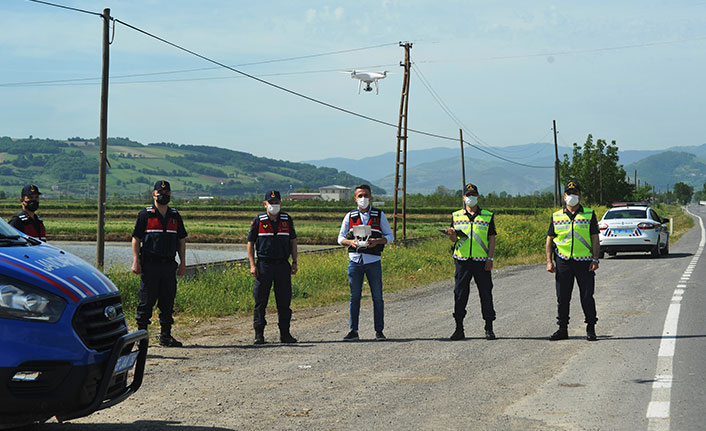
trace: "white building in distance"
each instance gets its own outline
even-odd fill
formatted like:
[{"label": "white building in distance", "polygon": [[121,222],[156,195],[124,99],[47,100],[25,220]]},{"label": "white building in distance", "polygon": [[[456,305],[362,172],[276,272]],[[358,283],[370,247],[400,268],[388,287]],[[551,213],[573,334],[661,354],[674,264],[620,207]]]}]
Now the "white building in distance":
[{"label": "white building in distance", "polygon": [[338,185],[330,185],[332,186],[319,187],[321,198],[326,201],[338,201],[345,200],[351,197],[351,188]]}]

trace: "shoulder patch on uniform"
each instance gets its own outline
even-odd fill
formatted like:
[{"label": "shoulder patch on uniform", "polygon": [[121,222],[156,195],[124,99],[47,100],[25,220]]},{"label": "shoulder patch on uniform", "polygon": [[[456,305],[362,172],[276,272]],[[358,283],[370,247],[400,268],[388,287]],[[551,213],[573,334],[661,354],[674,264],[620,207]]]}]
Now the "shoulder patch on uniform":
[{"label": "shoulder patch on uniform", "polygon": [[264,220],[263,221],[268,219],[268,216],[265,214],[261,214],[258,216],[260,220]]},{"label": "shoulder patch on uniform", "polygon": [[155,211],[154,207],[146,207],[145,210],[150,213],[153,213]]},{"label": "shoulder patch on uniform", "polygon": [[178,214],[178,210],[176,208],[170,207],[169,208],[170,212],[176,214]]},{"label": "shoulder patch on uniform", "polygon": [[289,218],[288,214],[284,213],[280,213],[280,218],[284,220],[288,220]]}]

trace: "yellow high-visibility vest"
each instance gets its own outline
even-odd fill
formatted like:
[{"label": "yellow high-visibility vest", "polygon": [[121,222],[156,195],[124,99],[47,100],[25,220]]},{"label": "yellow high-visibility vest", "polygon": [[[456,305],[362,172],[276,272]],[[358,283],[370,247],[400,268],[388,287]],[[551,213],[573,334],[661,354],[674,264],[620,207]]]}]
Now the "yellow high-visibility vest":
[{"label": "yellow high-visibility vest", "polygon": [[460,234],[454,246],[453,258],[460,260],[468,260],[469,258],[476,261],[483,261],[487,260],[489,252],[488,244],[488,235],[490,222],[494,214],[489,211],[483,210],[471,221],[466,214],[464,209],[452,213],[453,227],[455,230],[463,232],[464,236]]},{"label": "yellow high-visibility vest", "polygon": [[592,245],[590,233],[590,223],[594,213],[592,209],[584,209],[583,211],[576,214],[573,220],[562,210],[555,212],[552,217],[555,235],[553,241],[556,247],[556,251],[560,258],[567,260],[572,259],[582,261],[592,260]]}]

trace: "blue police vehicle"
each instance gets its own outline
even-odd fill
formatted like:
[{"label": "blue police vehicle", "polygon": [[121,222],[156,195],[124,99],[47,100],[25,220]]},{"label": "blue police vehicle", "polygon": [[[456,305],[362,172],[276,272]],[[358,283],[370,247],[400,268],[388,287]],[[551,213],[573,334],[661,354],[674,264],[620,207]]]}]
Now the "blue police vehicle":
[{"label": "blue police vehicle", "polygon": [[41,422],[55,416],[60,421],[82,417],[121,402],[137,391],[142,382],[148,346],[147,331],[128,332],[118,290],[106,276],[76,256],[18,232],[4,221],[0,219],[0,430]]}]

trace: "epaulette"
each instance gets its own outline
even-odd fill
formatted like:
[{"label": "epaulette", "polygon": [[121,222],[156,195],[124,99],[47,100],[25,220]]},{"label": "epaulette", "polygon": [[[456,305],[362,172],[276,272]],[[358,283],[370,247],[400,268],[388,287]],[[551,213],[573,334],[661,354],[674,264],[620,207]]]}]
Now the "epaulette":
[{"label": "epaulette", "polygon": [[27,222],[29,219],[26,214],[22,213],[18,215],[18,218],[24,222]]},{"label": "epaulette", "polygon": [[154,213],[155,211],[154,207],[150,206],[148,207],[146,207],[145,210],[149,213]]},{"label": "epaulette", "polygon": [[263,214],[259,214],[258,217],[261,221],[266,221],[268,218],[267,213],[261,213]]},{"label": "epaulette", "polygon": [[370,211],[370,216],[373,217],[379,217],[380,215],[380,210],[371,208]]},{"label": "epaulette", "polygon": [[286,213],[280,213],[280,219],[284,220],[288,220],[289,219],[289,215]]},{"label": "epaulette", "polygon": [[176,208],[170,207],[169,208],[170,212],[174,214],[178,214],[178,212]]},{"label": "epaulette", "polygon": [[360,213],[359,209],[356,208],[356,209],[351,210],[349,213],[350,217],[358,217]]}]

